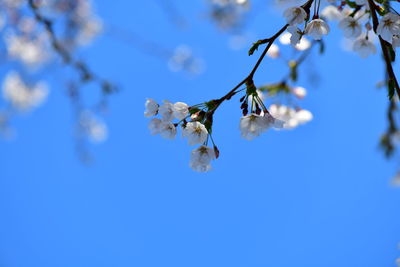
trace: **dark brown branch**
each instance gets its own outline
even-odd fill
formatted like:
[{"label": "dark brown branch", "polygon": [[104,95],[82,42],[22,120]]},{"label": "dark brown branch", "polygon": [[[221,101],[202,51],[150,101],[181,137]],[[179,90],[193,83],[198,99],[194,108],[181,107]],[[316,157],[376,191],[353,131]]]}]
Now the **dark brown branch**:
[{"label": "dark brown branch", "polygon": [[38,23],[43,25],[47,33],[54,51],[61,57],[64,63],[70,66],[76,70],[79,74],[82,82],[88,82],[90,81],[98,83],[101,88],[103,93],[107,94],[114,91],[114,87],[111,83],[106,80],[101,78],[94,73],[84,62],[74,59],[68,51],[57,38],[53,26],[53,22],[49,19],[45,17],[40,13],[39,8],[36,4],[34,0],[28,0],[29,6],[33,13],[35,18]]},{"label": "dark brown branch", "polygon": [[[389,48],[390,48],[386,42],[382,39],[380,35],[378,35],[386,67],[389,80],[388,81],[389,83],[392,82],[399,98],[400,98],[400,88],[395,74],[393,68],[391,60],[391,57],[389,53]],[[372,19],[374,32],[377,33],[377,28],[379,24],[379,21],[377,15],[376,6],[373,0],[368,0],[369,5],[371,12]]]}]

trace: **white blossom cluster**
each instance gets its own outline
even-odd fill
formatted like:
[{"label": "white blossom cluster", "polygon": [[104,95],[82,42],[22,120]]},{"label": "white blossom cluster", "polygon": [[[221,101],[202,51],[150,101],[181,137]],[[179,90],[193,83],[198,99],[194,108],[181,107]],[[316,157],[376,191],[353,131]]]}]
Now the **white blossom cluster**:
[{"label": "white blossom cluster", "polygon": [[[365,58],[373,54],[376,54],[377,48],[373,41],[377,39],[375,34],[372,30],[372,27],[370,21],[370,13],[367,0],[357,0],[356,2],[361,8],[354,12],[346,8],[341,9],[334,5],[329,5],[324,8],[321,13],[324,18],[334,21],[334,20],[339,21],[339,28],[341,28],[344,36],[352,41],[351,46],[352,50],[358,53],[360,57]],[[376,30],[377,34],[384,40],[389,43],[395,48],[400,46],[399,35],[400,37],[400,15],[388,11],[380,20]]]},{"label": "white blossom cluster", "polygon": [[47,85],[43,82],[39,82],[34,84],[28,85],[17,72],[11,71],[6,76],[3,82],[2,89],[4,99],[8,101],[16,110],[23,111],[29,111],[38,106],[47,98],[48,92]]},{"label": "white blossom cluster", "polygon": [[[177,134],[177,127],[180,123],[182,126],[182,136],[188,139],[188,145],[201,145],[191,152],[190,166],[194,171],[205,172],[211,170],[211,161],[216,158],[215,152],[215,148],[213,149],[207,146],[207,144],[209,133],[204,124],[200,121],[198,119],[199,114],[190,114],[190,108],[187,104],[182,102],[172,103],[166,100],[164,100],[162,105],[160,105],[152,99],[147,99],[145,103],[145,108],[144,117],[151,117],[159,115],[161,118],[152,118],[148,126],[148,127],[152,135],[158,134],[162,137],[168,139],[174,139]],[[179,121],[176,123],[171,122],[175,119]],[[187,122],[186,119],[191,119],[192,121]]]},{"label": "white blossom cluster", "polygon": [[231,30],[239,27],[242,23],[244,16],[248,10],[248,8],[250,5],[250,0],[209,0],[211,7],[211,16],[212,20],[216,23],[218,27],[224,30]]},{"label": "white blossom cluster", "polygon": [[178,72],[184,70],[190,73],[191,74],[197,75],[202,73],[204,69],[204,63],[201,58],[195,57],[190,47],[186,45],[179,45],[174,51],[168,62],[169,69],[174,72]]},{"label": "white blossom cluster", "polygon": [[[328,24],[316,14],[314,16],[312,20],[308,21],[307,20],[309,16],[303,7],[295,7],[291,7],[285,10],[283,14],[285,18],[288,25],[287,31],[291,34],[290,39],[290,43],[295,46],[299,43],[304,35],[308,35],[315,40],[321,40],[323,36],[327,35],[330,31],[330,28]],[[300,24],[305,24],[303,31],[297,26]]]},{"label": "white blossom cluster", "polygon": [[79,134],[83,134],[83,136],[88,138],[91,142],[96,143],[100,143],[106,140],[108,136],[108,128],[106,124],[100,119],[93,114],[94,113],[88,110],[85,110],[81,112],[79,120],[78,128],[78,132]]},{"label": "white blossom cluster", "polygon": [[[33,15],[33,10],[28,0],[0,0],[0,45],[4,45],[5,55],[1,56],[8,62],[13,65],[14,70],[9,71],[2,81],[2,95],[6,103],[0,107],[0,113],[4,115],[4,121],[10,121],[12,116],[16,115],[16,111],[30,112],[45,101],[49,92],[49,86],[43,81],[38,81],[37,79],[45,67],[55,63],[60,57],[60,52],[72,54],[74,49],[89,43],[100,33],[102,26],[100,19],[94,14],[91,0],[43,0],[34,2],[39,14],[41,14],[53,25],[52,30],[57,39],[56,45],[50,31],[37,16]],[[106,127],[98,123],[83,111],[78,123],[91,141],[100,141],[106,137]]]},{"label": "white blossom cluster", "polygon": [[[152,118],[149,123],[148,127],[152,135],[159,135],[166,139],[174,139],[177,134],[177,128],[180,124],[182,128],[182,136],[187,139],[189,145],[201,145],[192,151],[189,165],[194,171],[205,172],[211,170],[211,161],[219,157],[219,151],[214,142],[211,135],[212,120],[211,118],[213,113],[217,107],[215,102],[205,103],[189,107],[186,103],[180,102],[172,103],[166,100],[160,105],[152,99],[146,99],[145,106],[144,116],[149,117],[160,116],[160,118]],[[266,109],[260,110],[258,106],[263,105],[260,99],[255,96],[251,96],[253,102],[251,106],[250,113],[247,110],[249,97],[247,94],[242,102],[242,110],[246,109],[240,119],[239,126],[242,138],[248,140],[252,140],[270,128],[282,128],[285,122],[275,119]],[[211,139],[214,148],[206,146]],[[177,119],[177,122],[172,122]]]}]

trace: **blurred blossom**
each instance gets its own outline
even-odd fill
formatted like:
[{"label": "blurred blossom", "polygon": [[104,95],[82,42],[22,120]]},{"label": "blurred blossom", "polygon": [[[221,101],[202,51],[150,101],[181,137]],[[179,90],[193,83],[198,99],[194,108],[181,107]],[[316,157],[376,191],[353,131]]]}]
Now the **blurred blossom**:
[{"label": "blurred blossom", "polygon": [[[392,179],[390,183],[391,183],[392,186],[396,187],[400,187],[400,172],[398,172]],[[398,259],[397,261],[398,265],[400,263],[400,259]]]},{"label": "blurred blossom", "polygon": [[80,133],[84,134],[89,140],[95,143],[98,143],[103,142],[107,139],[108,135],[108,129],[106,124],[95,116],[92,112],[86,110],[81,113],[79,121],[79,125]]},{"label": "blurred blossom", "polygon": [[342,13],[337,7],[332,5],[327,5],[321,12],[321,16],[330,21],[339,20],[343,18],[343,14]]},{"label": "blurred blossom", "polygon": [[26,64],[31,66],[43,63],[49,58],[48,50],[45,43],[45,39],[43,35],[36,38],[38,39],[29,39],[24,36],[18,36],[12,32],[8,32],[5,36],[5,40],[8,52],[8,54],[11,58],[19,60]]},{"label": "blurred blossom", "polygon": [[272,44],[269,49],[267,53],[267,56],[271,57],[269,58],[274,58],[274,59],[279,57],[280,55],[280,51],[279,47],[275,44]]},{"label": "blurred blossom", "polygon": [[185,45],[181,45],[176,48],[173,54],[168,63],[170,70],[174,72],[183,71],[183,70],[196,75],[201,74],[204,70],[204,65],[203,61],[199,58],[195,57],[192,52],[191,48]]},{"label": "blurred blossom", "polygon": [[43,82],[39,82],[32,86],[29,86],[25,83],[17,72],[11,71],[13,72],[9,72],[3,82],[3,97],[12,104],[13,108],[22,111],[27,111],[40,105],[46,99],[48,95],[48,91],[47,87]]},{"label": "blurred blossom", "polygon": [[271,115],[275,118],[284,122],[283,127],[285,129],[292,129],[302,124],[304,124],[312,120],[313,116],[311,112],[307,110],[303,109],[296,110],[290,107],[284,105],[280,105],[274,104],[269,107],[269,111]]},{"label": "blurred blossom", "polygon": [[210,0],[211,6],[211,17],[216,24],[217,24],[219,28],[226,30],[234,29],[239,27],[242,23],[244,14],[248,11],[249,1],[247,0]]}]

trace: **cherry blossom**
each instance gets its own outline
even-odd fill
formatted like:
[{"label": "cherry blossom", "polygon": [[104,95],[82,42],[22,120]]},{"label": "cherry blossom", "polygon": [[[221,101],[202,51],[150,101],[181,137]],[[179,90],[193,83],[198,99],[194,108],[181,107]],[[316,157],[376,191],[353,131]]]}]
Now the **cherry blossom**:
[{"label": "cherry blossom", "polygon": [[400,16],[390,12],[385,15],[382,18],[377,28],[377,34],[381,36],[384,40],[390,43],[392,42],[393,35],[397,35],[400,34]]},{"label": "cherry blossom", "polygon": [[312,37],[316,40],[321,40],[323,36],[328,34],[330,30],[330,29],[329,25],[324,21],[323,20],[318,18],[319,19],[314,19],[310,22],[308,23],[306,28],[305,31],[306,34],[311,36]]},{"label": "cherry blossom", "polygon": [[210,170],[211,169],[211,165],[210,164],[212,160],[216,158],[214,150],[211,148],[203,145],[198,148],[193,150],[191,153],[190,164],[189,164],[192,169],[199,172],[206,172]]},{"label": "cherry blossom", "polygon": [[159,106],[153,99],[149,98],[148,97],[145,103],[145,109],[144,116],[147,117],[151,117],[157,115]]},{"label": "cherry blossom", "polygon": [[193,121],[195,122],[188,122],[185,127],[183,131],[183,136],[188,138],[188,141],[189,145],[203,144],[206,140],[208,135],[208,132],[205,126],[201,123],[197,121]]},{"label": "cherry blossom", "polygon": [[174,117],[180,120],[184,119],[185,118],[189,115],[189,107],[186,103],[180,102],[178,102],[174,104],[172,110],[173,108],[173,113]]},{"label": "cherry blossom", "polygon": [[286,19],[287,23],[291,25],[295,25],[300,24],[304,22],[307,16],[307,14],[305,10],[301,7],[292,7],[287,9],[286,9],[283,14]]}]

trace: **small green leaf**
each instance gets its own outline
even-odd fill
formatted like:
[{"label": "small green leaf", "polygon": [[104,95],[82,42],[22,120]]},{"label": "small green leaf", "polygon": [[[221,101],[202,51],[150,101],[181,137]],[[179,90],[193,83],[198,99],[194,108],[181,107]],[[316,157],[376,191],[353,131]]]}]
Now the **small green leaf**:
[{"label": "small green leaf", "polygon": [[266,39],[262,40],[258,40],[257,42],[253,43],[252,47],[250,48],[248,52],[249,56],[253,55],[253,54],[257,49],[258,51],[259,46],[268,42],[268,40]]}]

